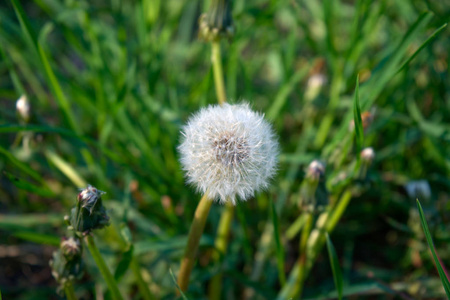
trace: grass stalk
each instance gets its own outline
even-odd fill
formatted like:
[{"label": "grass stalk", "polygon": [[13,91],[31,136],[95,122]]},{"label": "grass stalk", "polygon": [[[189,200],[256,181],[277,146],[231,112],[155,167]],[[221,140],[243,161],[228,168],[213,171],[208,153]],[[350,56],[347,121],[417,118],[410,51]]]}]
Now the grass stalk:
[{"label": "grass stalk", "polygon": [[116,282],[113,276],[108,268],[99,251],[95,243],[93,236],[87,235],[84,240],[90,252],[102,275],[105,280],[109,290],[113,299],[118,300],[124,300],[120,292]]},{"label": "grass stalk", "polygon": [[[67,300],[75,300],[77,299],[75,293],[73,285],[71,281],[66,281],[64,285],[64,292],[66,296]],[[0,298],[1,300],[1,296]]]},{"label": "grass stalk", "polygon": [[215,85],[216,92],[218,101],[220,105],[222,105],[227,102],[226,101],[226,94],[224,81],[223,76],[223,71],[221,57],[220,41],[214,41],[211,43],[212,47],[212,51],[211,58],[213,69]]},{"label": "grass stalk", "polygon": [[190,275],[193,268],[198,247],[200,239],[202,235],[209,211],[211,207],[213,201],[209,199],[205,194],[201,199],[197,207],[195,212],[194,219],[191,225],[188,237],[188,241],[186,246],[184,255],[182,260],[180,269],[178,277],[178,285],[182,291],[186,291],[188,287]]},{"label": "grass stalk", "polygon": [[310,236],[313,220],[313,214],[309,212],[306,215],[306,219],[304,227],[301,235],[299,247],[300,256],[298,262],[299,270],[299,274],[297,279],[297,283],[293,292],[293,298],[297,299],[301,299],[301,295],[303,290],[303,285],[305,277],[304,275],[305,271],[305,267],[307,259],[307,255],[306,248],[309,236]]},{"label": "grass stalk", "polygon": [[[217,262],[221,260],[221,256],[223,257],[226,251],[228,245],[228,241],[229,233],[234,214],[235,206],[229,202],[227,202],[224,210],[221,215],[215,241],[215,251],[213,255],[213,260]],[[216,300],[220,299],[221,292],[222,288],[222,273],[220,272],[211,279],[209,290],[209,300]]]}]

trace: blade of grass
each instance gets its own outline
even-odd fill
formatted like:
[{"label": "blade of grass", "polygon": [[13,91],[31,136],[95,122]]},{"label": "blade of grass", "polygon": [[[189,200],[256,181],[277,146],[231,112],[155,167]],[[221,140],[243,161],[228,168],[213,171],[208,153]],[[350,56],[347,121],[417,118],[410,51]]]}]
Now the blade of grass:
[{"label": "blade of grass", "polygon": [[284,267],[285,258],[284,257],[284,248],[281,242],[280,237],[279,226],[279,222],[277,214],[274,203],[275,202],[271,201],[271,214],[274,230],[274,235],[276,246],[277,259],[278,273],[281,286],[284,286],[286,282],[285,272]]},{"label": "blade of grass", "polygon": [[50,65],[45,52],[42,46],[43,39],[46,35],[49,29],[44,30],[38,42],[38,39],[34,33],[26,15],[23,8],[18,0],[10,0],[13,6],[16,14],[21,26],[22,30],[26,37],[33,47],[36,52],[39,56],[42,64],[44,68],[48,83],[63,113],[69,124],[70,128],[79,134],[80,130],[75,120],[71,111],[69,103],[62,90]]},{"label": "blade of grass", "polygon": [[330,238],[328,234],[326,234],[327,243],[327,247],[330,261],[330,263],[337,292],[338,292],[338,299],[340,300],[342,299],[343,291],[343,279],[341,270],[339,264],[338,258],[334,247]]},{"label": "blade of grass", "polygon": [[450,299],[450,285],[448,277],[447,277],[443,267],[440,262],[436,253],[434,245],[428,226],[427,221],[426,221],[422,207],[418,199],[416,200],[420,216],[420,218],[425,235],[428,244],[430,249],[437,269],[441,280],[445,291],[448,298]]},{"label": "blade of grass", "polygon": [[65,161],[59,156],[55,153],[49,150],[48,149],[45,153],[46,156],[49,161],[56,166],[57,170],[58,169],[71,180],[74,185],[78,187],[83,187],[87,186],[87,183],[70,164]]},{"label": "blade of grass", "polygon": [[359,101],[359,76],[358,74],[356,81],[355,91],[354,96],[353,105],[354,125],[354,129],[356,140],[357,156],[359,160],[359,154],[363,146],[364,139],[364,135],[362,123],[361,112]]},{"label": "blade of grass", "polygon": [[445,23],[431,34],[411,56],[409,57],[395,73],[396,74],[400,72],[421,52],[421,50],[424,48],[433,40],[437,37],[438,34],[446,28],[447,24],[448,23]]},{"label": "blade of grass", "polygon": [[172,269],[169,269],[169,272],[171,276],[174,283],[175,284],[178,291],[184,300],[188,300],[188,299],[183,292],[177,282],[176,278],[173,273]]},{"label": "blade of grass", "polygon": [[55,196],[55,193],[48,188],[46,187],[42,187],[35,185],[30,182],[23,179],[19,178],[12,174],[5,171],[3,173],[10,181],[10,182],[18,188],[40,196],[50,198]]}]

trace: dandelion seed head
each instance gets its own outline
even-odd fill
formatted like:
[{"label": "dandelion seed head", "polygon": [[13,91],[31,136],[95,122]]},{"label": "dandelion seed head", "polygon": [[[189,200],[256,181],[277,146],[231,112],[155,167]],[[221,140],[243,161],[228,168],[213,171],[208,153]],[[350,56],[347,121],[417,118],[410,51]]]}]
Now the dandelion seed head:
[{"label": "dandelion seed head", "polygon": [[263,115],[251,110],[248,104],[240,104],[236,105],[224,104],[223,106],[215,105],[203,109],[191,117],[182,131],[182,143],[179,147],[183,169],[186,173],[187,181],[209,197],[222,203],[230,201],[235,205],[237,196],[244,201],[253,196],[257,191],[267,188],[270,179],[275,175],[277,163],[278,149],[278,143],[273,132],[271,125],[264,120]]}]

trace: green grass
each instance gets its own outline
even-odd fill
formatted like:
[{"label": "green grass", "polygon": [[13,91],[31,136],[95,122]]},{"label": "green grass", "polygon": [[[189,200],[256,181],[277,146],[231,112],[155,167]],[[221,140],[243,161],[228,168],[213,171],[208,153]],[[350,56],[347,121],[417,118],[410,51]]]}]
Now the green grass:
[{"label": "green grass", "polygon": [[[191,277],[191,285],[183,298],[206,299],[208,281],[219,271],[223,276],[222,299],[239,299],[244,294],[260,299],[283,298],[295,280],[294,271],[299,257],[298,246],[303,224],[298,220],[302,213],[297,204],[307,166],[314,158],[326,162],[326,174],[315,195],[325,206],[314,218],[313,230],[320,232],[319,215],[330,211],[331,221],[322,228],[328,228],[341,269],[344,297],[383,299],[405,293],[411,298],[444,298],[446,292],[439,277],[449,266],[450,177],[450,80],[448,74],[448,50],[450,46],[448,23],[449,8],[441,1],[337,1],[234,1],[232,14],[237,33],[230,41],[221,41],[225,87],[230,103],[248,102],[274,124],[281,146],[279,171],[269,190],[246,202],[238,203],[226,255],[217,262],[209,258],[223,207],[213,204],[200,245],[200,255]],[[4,299],[57,298],[56,283],[51,277],[48,261],[65,229],[63,218],[75,204],[78,189],[88,183],[107,193],[102,200],[111,217],[111,226],[96,233],[97,244],[123,295],[136,295],[147,284],[157,299],[175,299],[177,292],[176,277],[195,207],[202,196],[186,185],[177,154],[181,127],[190,115],[206,105],[217,103],[210,58],[211,44],[197,40],[198,16],[208,8],[208,1],[103,1],[13,0],[0,3],[0,275],[0,289]],[[315,260],[311,260],[303,292],[304,300],[337,296],[326,250],[319,246]],[[92,259],[85,253],[86,275],[74,285],[77,297],[91,298],[107,289]],[[377,154],[365,177],[359,174],[359,149],[372,146]],[[15,101],[25,93],[32,107],[30,123],[25,124],[16,114]],[[404,187],[415,180],[426,180],[432,193],[425,198],[418,192],[410,196]],[[433,257],[426,253],[431,236],[443,267],[436,272]],[[420,220],[427,218],[429,231],[425,239]],[[374,120],[364,127],[364,112],[370,112]],[[421,200],[424,216],[417,214],[416,196]],[[314,79],[326,79],[321,85],[312,85]],[[348,206],[339,202],[350,194]],[[353,119],[356,133],[348,131]],[[134,274],[141,272],[143,281]]]}]

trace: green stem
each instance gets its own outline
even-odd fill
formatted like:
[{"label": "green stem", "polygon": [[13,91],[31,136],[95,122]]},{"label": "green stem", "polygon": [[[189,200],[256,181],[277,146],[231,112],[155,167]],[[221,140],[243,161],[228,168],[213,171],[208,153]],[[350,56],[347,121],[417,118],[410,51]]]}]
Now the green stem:
[{"label": "green stem", "polygon": [[94,239],[91,235],[87,235],[84,239],[87,246],[105,281],[110,291],[112,298],[116,300],[122,300],[123,298],[120,292],[116,282],[113,276],[108,268],[99,251],[95,243]]},{"label": "green stem", "polygon": [[[67,300],[75,300],[77,299],[75,294],[73,285],[71,281],[67,281],[64,285],[64,290]],[[0,298],[1,300],[1,296]]]},{"label": "green stem", "polygon": [[184,256],[182,260],[180,269],[178,277],[178,285],[182,291],[186,291],[188,287],[189,283],[189,278],[194,265],[196,255],[200,239],[203,233],[204,227],[213,201],[209,199],[205,194],[201,199],[196,209],[193,222],[192,222],[189,233],[188,240],[185,250]]},{"label": "green stem", "polygon": [[326,211],[321,214],[317,220],[315,228],[311,233],[308,239],[306,249],[308,259],[306,261],[304,270],[300,271],[299,265],[295,266],[289,277],[288,284],[286,284],[280,292],[277,298],[279,300],[288,298],[288,295],[294,294],[298,288],[297,285],[298,276],[306,277],[312,268],[313,265],[325,242],[325,234],[332,232],[345,211],[351,199],[352,194],[350,187],[344,191],[333,211]]},{"label": "green stem", "polygon": [[313,221],[313,215],[309,211],[306,215],[306,221],[302,233],[300,241],[299,249],[300,255],[298,262],[299,270],[299,274],[297,280],[296,288],[293,293],[293,298],[296,299],[301,299],[301,298],[305,276],[304,275],[305,271],[305,267],[307,259],[307,255],[306,248],[308,239],[310,235]]},{"label": "green stem", "polygon": [[213,69],[215,85],[217,97],[219,104],[222,105],[227,102],[226,97],[225,84],[224,84],[222,64],[221,58],[220,41],[213,41],[212,44],[212,53],[211,58]]},{"label": "green stem", "polygon": [[[215,248],[216,250],[213,255],[213,261],[220,261],[221,256],[225,255],[228,243],[228,238],[230,229],[234,214],[234,205],[227,201],[225,209],[222,213],[219,223],[217,234],[215,241]],[[217,273],[211,280],[209,288],[209,300],[216,300],[220,299],[221,292],[222,288],[222,273]]]}]

